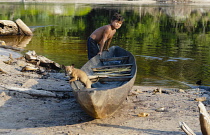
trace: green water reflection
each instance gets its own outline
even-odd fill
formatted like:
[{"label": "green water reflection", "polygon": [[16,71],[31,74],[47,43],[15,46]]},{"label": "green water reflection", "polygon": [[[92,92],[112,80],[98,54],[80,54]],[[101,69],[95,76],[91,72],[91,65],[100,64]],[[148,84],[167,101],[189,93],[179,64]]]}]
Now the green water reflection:
[{"label": "green water reflection", "polygon": [[[182,85],[177,81],[186,82],[192,84],[201,79],[205,85],[210,85],[210,79],[209,75],[210,71],[210,44],[210,10],[209,6],[181,5],[107,5],[69,4],[49,4],[37,3],[33,4],[9,3],[0,3],[1,10],[0,17],[3,20],[15,20],[20,17],[30,28],[34,29],[34,35],[25,48],[27,50],[35,50],[38,54],[43,55],[59,63],[60,64],[69,65],[73,63],[79,68],[87,62],[86,40],[93,30],[101,26],[109,23],[110,16],[115,12],[120,12],[126,20],[115,36],[111,45],[117,45],[122,47],[131,52],[135,55],[137,61],[138,71],[137,79],[135,83],[138,85],[168,85],[173,86]],[[1,36],[0,40],[4,40]]]}]

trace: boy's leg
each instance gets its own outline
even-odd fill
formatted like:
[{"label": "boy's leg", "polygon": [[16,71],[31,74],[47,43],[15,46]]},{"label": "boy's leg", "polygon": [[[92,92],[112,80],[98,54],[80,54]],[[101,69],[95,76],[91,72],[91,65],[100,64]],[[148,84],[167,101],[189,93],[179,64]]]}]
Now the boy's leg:
[{"label": "boy's leg", "polygon": [[93,39],[89,37],[87,42],[88,54],[88,59],[90,59],[98,54],[99,50],[99,48],[97,42],[93,40]]}]

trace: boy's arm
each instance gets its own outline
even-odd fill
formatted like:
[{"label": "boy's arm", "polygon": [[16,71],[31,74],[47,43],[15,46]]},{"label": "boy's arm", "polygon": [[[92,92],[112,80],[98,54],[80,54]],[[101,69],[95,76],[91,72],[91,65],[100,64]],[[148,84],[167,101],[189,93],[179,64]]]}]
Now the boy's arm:
[{"label": "boy's arm", "polygon": [[108,27],[104,30],[104,31],[102,39],[99,44],[100,44],[100,49],[98,54],[101,55],[104,47],[104,45],[107,40],[108,36],[110,33],[110,31]]},{"label": "boy's arm", "polygon": [[107,40],[104,47],[104,50],[108,50],[111,42],[112,40],[112,38],[111,38]]}]

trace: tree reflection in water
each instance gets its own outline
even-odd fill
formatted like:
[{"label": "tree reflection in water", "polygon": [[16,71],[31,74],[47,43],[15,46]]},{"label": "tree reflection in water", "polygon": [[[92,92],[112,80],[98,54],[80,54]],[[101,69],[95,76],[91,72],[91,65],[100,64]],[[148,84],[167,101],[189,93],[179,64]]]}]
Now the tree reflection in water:
[{"label": "tree reflection in water", "polygon": [[209,69],[210,60],[209,56],[210,46],[209,48],[210,37],[209,33],[210,29],[209,21],[210,10],[209,6],[182,4],[138,4],[134,5],[128,4],[63,4],[59,3],[53,4],[46,3],[36,4],[20,4],[0,3],[0,6],[2,10],[0,17],[5,20],[14,20],[20,17],[30,28],[35,28],[34,35],[25,48],[28,50],[35,50],[38,54],[43,55],[61,64],[68,65],[73,63],[79,68],[87,62],[86,40],[93,30],[101,26],[109,23],[111,15],[115,12],[120,12],[125,19],[125,21],[121,28],[118,30],[113,40],[112,45],[118,45],[133,53],[136,57],[138,68],[138,73],[136,83],[138,85],[157,85],[184,86],[179,82],[184,82],[194,84],[199,80],[202,80],[202,84],[206,85],[210,84]]}]

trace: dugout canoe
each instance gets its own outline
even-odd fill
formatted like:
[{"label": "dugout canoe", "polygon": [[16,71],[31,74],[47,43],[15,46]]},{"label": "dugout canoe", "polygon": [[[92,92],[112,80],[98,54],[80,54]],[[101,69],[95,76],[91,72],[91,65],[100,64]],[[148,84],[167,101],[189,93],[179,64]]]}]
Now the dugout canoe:
[{"label": "dugout canoe", "polygon": [[101,57],[98,55],[89,60],[81,69],[86,72],[90,79],[95,78],[96,82],[92,84],[91,88],[87,88],[79,81],[75,81],[71,83],[71,87],[73,88],[73,92],[77,101],[86,112],[88,114],[94,118],[104,118],[110,116],[116,112],[116,111],[127,97],[135,81],[137,70],[135,57],[129,52],[123,49],[118,46],[113,46],[107,51],[103,52]]}]

